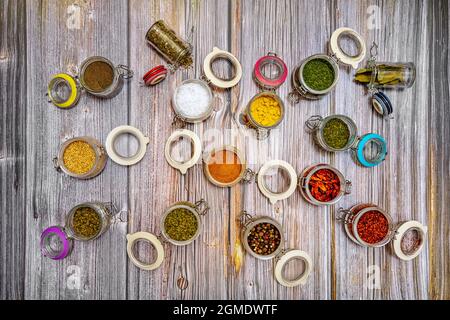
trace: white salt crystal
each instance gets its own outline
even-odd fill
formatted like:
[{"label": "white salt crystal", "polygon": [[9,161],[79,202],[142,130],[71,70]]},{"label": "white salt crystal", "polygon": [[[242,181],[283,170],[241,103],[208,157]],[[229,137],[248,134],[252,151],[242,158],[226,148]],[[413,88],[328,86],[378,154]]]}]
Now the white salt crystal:
[{"label": "white salt crystal", "polygon": [[204,114],[208,109],[211,98],[210,93],[207,88],[202,85],[198,83],[190,82],[181,85],[177,90],[176,96],[175,98],[177,107],[179,112],[188,117],[193,118],[198,117]]}]

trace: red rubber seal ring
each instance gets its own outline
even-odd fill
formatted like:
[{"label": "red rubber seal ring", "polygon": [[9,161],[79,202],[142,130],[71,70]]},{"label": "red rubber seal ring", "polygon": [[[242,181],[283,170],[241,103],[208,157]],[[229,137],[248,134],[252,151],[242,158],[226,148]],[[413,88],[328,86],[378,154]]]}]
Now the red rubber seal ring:
[{"label": "red rubber seal ring", "polygon": [[[262,57],[255,63],[254,70],[254,77],[257,82],[262,86],[266,88],[272,89],[273,88],[277,88],[282,85],[285,81],[288,75],[288,71],[287,67],[285,63],[282,59],[275,55],[267,55]],[[265,77],[261,71],[262,67],[267,64],[271,64],[276,66],[280,69],[280,73],[278,77],[273,79]]]},{"label": "red rubber seal ring", "polygon": [[156,85],[157,84],[165,79],[168,71],[167,70],[163,65],[158,65],[150,70],[143,76],[143,80],[145,84],[145,85],[150,86]]}]

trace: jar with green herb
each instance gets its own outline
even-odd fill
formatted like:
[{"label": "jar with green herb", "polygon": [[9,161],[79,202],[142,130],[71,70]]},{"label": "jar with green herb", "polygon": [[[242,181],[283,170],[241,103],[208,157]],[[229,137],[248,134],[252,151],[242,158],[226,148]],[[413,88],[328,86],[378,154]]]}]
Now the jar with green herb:
[{"label": "jar with green herb", "polygon": [[356,82],[368,85],[371,84],[374,88],[393,89],[402,89],[409,88],[414,84],[416,76],[416,69],[413,62],[405,63],[379,62],[375,62],[372,68],[364,68],[358,69],[354,77]]},{"label": "jar with green herb", "polygon": [[63,259],[69,255],[73,246],[73,240],[86,241],[97,239],[108,230],[113,220],[113,215],[118,211],[112,203],[92,202],[87,202],[78,205],[72,208],[67,215],[64,227],[58,226],[53,226],[46,229],[42,232],[40,244],[42,254],[47,257],[54,260],[59,260]]},{"label": "jar with green herb", "polygon": [[313,135],[315,142],[323,149],[330,152],[338,152],[351,150],[354,158],[356,162],[365,167],[372,167],[381,164],[384,160],[387,154],[387,145],[385,139],[380,135],[373,133],[369,133],[362,136],[357,136],[357,127],[354,121],[346,115],[331,115],[324,118],[317,115],[309,118],[305,123],[307,127]]},{"label": "jar with green herb", "polygon": [[[298,249],[284,249],[285,242],[283,229],[277,221],[268,216],[253,216],[242,210],[240,218],[241,226],[241,232],[240,236],[242,245],[247,253],[256,258],[262,260],[274,260],[275,264],[274,271],[274,275],[277,281],[282,285],[288,287],[294,287],[306,283],[308,277],[312,269],[312,260],[308,253]],[[303,270],[293,278],[286,275],[286,268],[294,259],[303,264]]]},{"label": "jar with green herb", "polygon": [[[363,38],[355,31],[349,28],[340,28],[334,31],[329,42],[329,54],[315,54],[303,60],[296,68],[292,74],[292,79],[293,91],[288,95],[293,103],[298,103],[302,97],[307,99],[314,100],[320,99],[329,93],[337,84],[339,77],[339,64],[350,66],[356,69],[358,65],[364,58],[366,54],[366,47]],[[355,44],[357,48],[357,52],[355,55],[347,53],[343,48],[341,43],[343,38],[347,38]]]}]

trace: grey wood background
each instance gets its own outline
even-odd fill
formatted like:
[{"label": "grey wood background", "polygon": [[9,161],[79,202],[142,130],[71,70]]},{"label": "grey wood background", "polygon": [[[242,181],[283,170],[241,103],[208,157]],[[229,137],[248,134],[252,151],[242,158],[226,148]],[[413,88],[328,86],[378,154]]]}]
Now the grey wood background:
[{"label": "grey wood background", "polygon": [[[449,1],[346,1],[342,0],[326,1],[177,1],[1,0],[0,5],[0,196],[0,299],[450,299],[449,192],[450,120],[449,103]],[[401,262],[387,248],[367,249],[355,245],[347,238],[341,225],[335,221],[337,208],[319,208],[307,204],[297,192],[290,198],[273,206],[259,192],[255,184],[227,189],[216,188],[206,181],[200,163],[184,177],[166,164],[163,154],[164,142],[173,130],[169,95],[183,79],[200,77],[202,60],[214,46],[230,51],[240,59],[245,74],[239,85],[228,91],[216,90],[216,113],[204,123],[188,126],[202,137],[206,146],[232,141],[245,150],[252,168],[257,169],[268,159],[278,158],[290,162],[299,173],[307,165],[325,161],[339,168],[353,183],[353,193],[338,204],[344,208],[362,202],[373,202],[386,209],[397,220],[415,219],[429,225],[427,249],[413,262]],[[335,92],[318,102],[304,101],[294,107],[285,99],[292,86],[287,81],[278,91],[287,104],[286,118],[280,128],[266,141],[257,143],[253,135],[234,120],[258,89],[250,76],[255,60],[269,51],[276,51],[292,70],[303,58],[326,50],[327,41],[335,28],[349,26],[359,31],[370,44],[374,40],[380,44],[379,59],[387,61],[413,61],[417,67],[417,79],[413,88],[400,92],[388,92],[395,107],[395,119],[384,121],[371,110],[363,88],[352,83],[352,71],[343,67]],[[149,149],[143,161],[128,169],[109,161],[102,175],[88,181],[75,180],[56,172],[51,161],[62,141],[73,136],[90,135],[104,142],[109,131],[121,124],[135,125],[151,138]],[[138,270],[127,260],[125,234],[142,230],[158,233],[160,215],[167,206],[178,200],[194,201],[203,197],[211,204],[211,212],[204,220],[204,232],[194,244],[179,248],[166,246],[166,258],[161,268],[152,272]],[[254,259],[244,254],[240,246],[238,218],[241,208],[255,214],[272,215],[284,225],[288,247],[309,251],[314,263],[313,271],[305,286],[289,289],[278,285],[273,276],[273,263]],[[70,69],[91,55],[103,55],[116,63],[129,64],[137,74],[113,100],[100,100],[85,94],[76,108],[63,111],[48,104],[44,95],[51,74]],[[85,201],[112,201],[131,216],[128,222],[115,223],[103,237],[90,243],[77,242],[71,256],[60,263],[41,257],[38,237],[45,227],[63,223],[65,214],[72,206]],[[346,113],[355,120],[361,133],[378,132],[388,139],[390,153],[384,164],[373,169],[365,169],[356,165],[349,154],[335,155],[319,150],[304,129],[304,123],[312,114]],[[139,79],[150,67],[165,62],[144,41],[145,31],[158,18],[163,19],[183,36],[194,26],[193,41],[196,65],[192,70],[175,72],[155,88],[140,87]],[[378,289],[366,285],[372,264],[380,268],[381,283]],[[189,280],[189,287],[182,292],[175,284],[181,272]],[[219,138],[211,136],[211,132],[226,132]],[[225,65],[219,65],[220,72],[229,72]],[[281,181],[271,181],[273,187],[280,187]],[[372,24],[378,12],[380,20]]]}]

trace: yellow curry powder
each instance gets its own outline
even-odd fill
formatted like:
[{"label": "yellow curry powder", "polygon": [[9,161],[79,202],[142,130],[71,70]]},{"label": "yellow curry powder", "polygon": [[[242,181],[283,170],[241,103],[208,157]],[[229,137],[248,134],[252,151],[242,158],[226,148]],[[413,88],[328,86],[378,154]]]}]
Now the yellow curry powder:
[{"label": "yellow curry powder", "polygon": [[76,174],[84,174],[90,171],[93,167],[96,159],[96,155],[94,150],[87,142],[81,141],[74,141],[67,146],[64,151],[63,158],[63,162],[65,167],[70,171]]},{"label": "yellow curry powder", "polygon": [[267,95],[263,95],[253,100],[250,106],[250,112],[251,116],[256,123],[260,125],[265,127],[269,127],[275,125],[281,119],[282,113],[281,107],[278,101],[274,98]]},{"label": "yellow curry powder", "polygon": [[211,156],[211,160],[208,164],[208,170],[213,179],[221,183],[231,183],[237,180],[241,174],[243,166],[241,163],[239,158],[236,153],[231,151],[225,150],[221,150],[216,152]]}]

